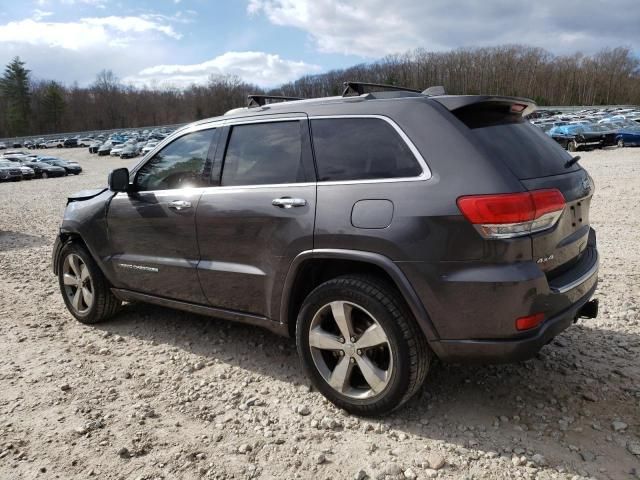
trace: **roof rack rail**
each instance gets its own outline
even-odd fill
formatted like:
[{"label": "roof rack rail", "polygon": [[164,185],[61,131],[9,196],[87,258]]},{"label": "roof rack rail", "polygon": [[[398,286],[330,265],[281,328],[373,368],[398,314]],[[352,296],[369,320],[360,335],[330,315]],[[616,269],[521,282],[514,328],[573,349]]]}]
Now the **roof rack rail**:
[{"label": "roof rack rail", "polygon": [[299,97],[279,96],[273,95],[253,94],[249,94],[248,97],[248,107],[254,107],[263,106],[267,104],[267,100],[273,100],[281,102],[290,101],[300,100],[304,100],[304,98]]},{"label": "roof rack rail", "polygon": [[345,88],[342,94],[343,97],[348,96],[352,92],[358,95],[366,94],[365,90],[374,91],[386,90],[399,91],[406,91],[416,93],[420,93],[420,90],[413,89],[406,87],[394,85],[352,81],[347,81],[343,83]]}]

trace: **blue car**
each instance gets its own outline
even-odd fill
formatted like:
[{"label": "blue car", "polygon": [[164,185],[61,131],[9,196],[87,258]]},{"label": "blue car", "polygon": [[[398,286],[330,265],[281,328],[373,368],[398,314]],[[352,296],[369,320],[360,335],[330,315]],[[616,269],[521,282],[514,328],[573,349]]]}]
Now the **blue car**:
[{"label": "blue car", "polygon": [[640,146],[640,128],[632,127],[628,127],[617,131],[616,135],[616,139],[618,147],[633,146]]},{"label": "blue car", "polygon": [[572,124],[552,128],[546,133],[550,136],[564,148],[570,151],[586,150],[605,147],[615,145],[615,132],[607,130],[609,129],[595,125],[586,125]]}]

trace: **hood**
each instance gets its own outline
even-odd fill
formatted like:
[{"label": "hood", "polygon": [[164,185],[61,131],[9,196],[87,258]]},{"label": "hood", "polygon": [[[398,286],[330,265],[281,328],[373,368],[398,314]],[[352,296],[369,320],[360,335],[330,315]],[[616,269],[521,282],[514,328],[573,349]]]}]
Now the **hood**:
[{"label": "hood", "polygon": [[89,189],[80,191],[73,194],[68,197],[67,204],[72,202],[79,201],[87,200],[97,196],[107,190],[106,186],[101,188]]}]

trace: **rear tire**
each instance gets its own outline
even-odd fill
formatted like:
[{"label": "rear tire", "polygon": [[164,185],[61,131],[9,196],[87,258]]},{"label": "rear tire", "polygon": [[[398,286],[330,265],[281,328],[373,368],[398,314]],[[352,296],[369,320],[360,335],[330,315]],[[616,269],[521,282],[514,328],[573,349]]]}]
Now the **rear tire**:
[{"label": "rear tire", "polygon": [[47,172],[42,172],[41,177],[43,179],[47,179],[48,177],[48,176]]},{"label": "rear tire", "polygon": [[98,323],[115,315],[121,306],[121,301],[116,298],[111,291],[109,282],[84,246],[76,242],[69,242],[61,249],[58,273],[59,285],[65,304],[72,315],[81,323],[90,324]]},{"label": "rear tire", "polygon": [[620,148],[626,147],[625,146],[625,144],[623,139],[621,138],[622,139],[618,139],[617,143],[617,147]]},{"label": "rear tire", "polygon": [[425,337],[399,294],[391,286],[375,277],[363,276],[343,276],[325,282],[313,290],[305,300],[297,318],[296,333],[297,347],[306,373],[315,387],[335,405],[357,415],[379,415],[387,413],[399,407],[411,398],[421,387],[427,374],[432,356]]},{"label": "rear tire", "polygon": [[569,143],[568,141],[567,147],[568,151],[573,152],[577,151],[578,147],[576,142],[574,141],[570,141]]}]

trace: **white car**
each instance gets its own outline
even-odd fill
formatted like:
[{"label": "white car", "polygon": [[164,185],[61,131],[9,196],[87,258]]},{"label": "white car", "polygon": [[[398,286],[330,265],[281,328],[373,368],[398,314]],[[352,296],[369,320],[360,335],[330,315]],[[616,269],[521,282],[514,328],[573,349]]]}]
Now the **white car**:
[{"label": "white car", "polygon": [[158,142],[148,142],[142,149],[141,153],[144,155],[155,148],[157,146]]},{"label": "white car", "polygon": [[46,141],[44,145],[45,148],[58,148],[62,146],[62,141],[60,140],[48,140],[50,141]]},{"label": "white car", "polygon": [[119,156],[125,146],[124,144],[120,144],[115,146],[111,149],[110,154],[112,156]]}]

